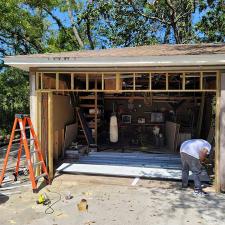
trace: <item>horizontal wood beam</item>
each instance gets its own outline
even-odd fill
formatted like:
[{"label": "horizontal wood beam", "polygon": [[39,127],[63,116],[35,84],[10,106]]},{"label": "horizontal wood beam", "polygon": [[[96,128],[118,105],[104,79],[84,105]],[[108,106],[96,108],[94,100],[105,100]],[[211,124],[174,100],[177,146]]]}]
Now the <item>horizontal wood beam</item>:
[{"label": "horizontal wood beam", "polygon": [[181,89],[173,90],[159,90],[161,89],[155,90],[147,90],[149,89],[141,90],[119,90],[94,90],[96,89],[90,90],[82,90],[76,89],[78,90],[62,89],[58,90],[50,89],[45,89],[43,90],[37,90],[37,92],[44,92],[42,93],[51,92],[55,92],[53,91],[62,92],[90,92],[109,93],[144,93],[148,92],[169,93],[176,93],[181,92],[181,93],[204,92],[216,93],[216,90],[210,89],[204,90],[196,89],[190,90],[179,90]]},{"label": "horizontal wood beam", "polygon": [[[201,72],[195,71],[196,72],[191,71],[167,72],[145,72],[121,73],[118,72],[113,74],[104,73],[104,72],[97,74],[95,78],[93,78],[92,73],[90,72],[83,73],[83,79],[81,79],[81,74],[74,72],[66,74],[65,76],[70,75],[71,79],[71,89],[60,89],[60,91],[89,92],[102,92],[109,93],[116,92],[114,93],[123,92],[216,92],[216,88],[214,89],[204,89],[203,85],[204,71],[199,71]],[[191,89],[186,87],[186,78],[191,78],[192,74],[198,73],[196,77],[199,77],[199,81],[200,85],[197,89],[195,88]],[[48,85],[44,85],[43,75],[44,73],[37,73],[37,76],[41,75],[41,89],[39,86],[39,81],[37,78],[36,80],[37,86],[36,84],[37,91],[50,91]],[[140,76],[139,74],[144,75],[150,74],[142,80],[148,85],[148,89],[144,89],[144,87],[141,88],[137,87],[141,84],[136,85],[136,78]],[[104,82],[109,78],[116,81],[116,86],[115,90],[105,90]],[[170,89],[170,83],[172,87],[173,81],[168,77],[175,76],[179,75],[181,79],[175,83],[180,82],[181,89]],[[153,89],[153,82],[155,82],[155,78],[161,75],[166,78],[157,82],[160,83],[165,84],[165,88],[159,89]],[[129,79],[133,79],[133,83],[134,84],[130,85],[131,89],[121,89],[121,82],[123,82],[123,78],[124,76]],[[84,82],[86,88],[82,90],[78,87],[74,87],[74,76]],[[99,89],[95,88],[96,89],[90,89],[90,82],[92,81],[92,77],[96,83],[97,82],[96,77],[98,77],[101,83],[101,87]],[[59,90],[59,80],[60,72],[56,72],[56,89],[50,89],[55,91]],[[211,71],[212,75],[216,74],[215,75],[215,81],[216,79],[216,75],[219,71]],[[210,75],[208,72],[207,70],[207,76]],[[112,78],[108,77],[112,75]],[[44,90],[43,87],[47,87]],[[78,77],[79,74],[79,78]]]}]

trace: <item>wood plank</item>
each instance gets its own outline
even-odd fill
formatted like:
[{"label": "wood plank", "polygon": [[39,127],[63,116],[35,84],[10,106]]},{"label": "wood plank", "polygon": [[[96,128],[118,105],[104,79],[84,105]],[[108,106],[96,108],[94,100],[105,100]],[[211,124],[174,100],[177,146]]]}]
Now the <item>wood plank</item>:
[{"label": "wood plank", "polygon": [[61,136],[62,144],[61,148],[62,146],[61,151],[61,155],[64,159],[64,146],[65,138],[65,134],[64,129],[61,129]]},{"label": "wood plank", "polygon": [[224,125],[225,119],[225,111],[224,113],[225,105],[225,73],[219,73],[218,71],[217,75],[217,79],[216,84],[217,88],[216,99],[216,108],[215,129],[215,187],[217,192],[221,191],[225,192],[225,140],[225,129]]},{"label": "wood plank", "polygon": [[202,126],[203,116],[205,101],[205,93],[202,93],[201,102],[200,108],[199,111],[198,119],[197,128],[196,137],[200,138],[201,136],[201,130]]},{"label": "wood plank", "polygon": [[73,123],[75,119],[74,110],[74,109],[71,104],[70,100],[70,96],[65,96],[53,94],[53,112],[54,110],[53,119],[53,127],[54,131],[58,130],[58,157],[62,155],[63,157],[63,151],[62,153],[64,142],[64,134],[62,134],[62,130],[64,129],[65,125]]},{"label": "wood plank", "polygon": [[166,140],[167,146],[171,152],[175,152],[176,146],[177,132],[177,128],[178,130],[177,126],[179,126],[179,124],[173,122],[167,121],[166,122],[166,127],[165,125],[166,133]]},{"label": "wood plank", "polygon": [[[97,121],[98,114],[97,116],[98,110],[98,93],[95,93],[95,105],[94,103],[95,107],[95,111],[94,116],[95,114],[94,121],[94,130],[95,130],[94,134],[95,144],[97,144],[98,130],[98,119]],[[95,80],[95,89],[97,89],[97,80]]]},{"label": "wood plank", "polygon": [[180,126],[180,124],[177,124],[176,127],[175,141],[174,146],[174,151],[177,152],[179,138]]},{"label": "wood plank", "polygon": [[78,131],[78,123],[72,123],[74,124],[67,125],[65,128],[65,134],[64,147],[63,145],[64,150],[70,146],[72,142],[76,140]]},{"label": "wood plank", "polygon": [[53,141],[54,137],[53,122],[53,93],[51,92],[49,93],[48,94],[48,157],[49,175],[50,179],[52,180],[54,176],[54,171],[53,154]]},{"label": "wood plank", "polygon": [[60,131],[56,130],[54,132],[54,149],[53,152],[54,150],[53,156],[54,154],[54,159],[57,160],[58,160],[59,150],[59,132]]},{"label": "wood plank", "polygon": [[95,108],[95,104],[80,104],[80,107],[83,108]]},{"label": "wood plank", "polygon": [[114,90],[115,92],[116,88],[116,80],[114,79],[105,79],[104,84],[104,90]]},{"label": "wood plank", "polygon": [[46,161],[48,167],[48,159],[47,161],[48,155],[48,93],[41,93],[40,95],[40,99],[41,98],[39,103],[40,111],[40,119],[39,123],[40,129],[39,135],[41,146],[42,153],[43,157]]},{"label": "wood plank", "polygon": [[[205,92],[212,93],[216,93],[216,90],[214,89],[202,89],[204,90],[196,89],[184,89],[186,90],[178,89],[172,89],[168,90],[164,89],[154,89],[150,90],[146,89],[142,90],[121,90],[123,89],[115,90],[100,90],[102,89],[96,90],[92,89],[88,90],[74,89],[75,90],[65,89],[61,88],[58,92],[78,92],[91,93],[95,92],[100,93],[137,93],[150,93],[148,92],[157,93],[194,93],[198,93]],[[56,91],[58,90],[50,89],[45,89],[41,90],[36,90],[39,92],[47,93],[51,91]]]},{"label": "wood plank", "polygon": [[95,99],[95,96],[93,95],[90,95],[86,96],[79,96],[79,99],[84,100],[90,100]]},{"label": "wood plank", "polygon": [[86,140],[88,144],[89,145],[90,145],[94,144],[94,140],[93,139],[91,130],[88,126],[83,114],[79,108],[77,110],[78,117],[83,130],[85,135]]},{"label": "wood plank", "polygon": [[[170,101],[168,100],[175,101],[188,100],[192,100],[196,99],[199,100],[202,98],[200,97],[190,97],[176,96],[172,97],[174,96],[154,96],[152,97],[154,101],[157,100],[161,100]],[[104,98],[105,99],[112,99],[121,100],[119,99],[123,100],[127,100],[131,98],[130,96],[109,96],[105,95]],[[133,96],[132,99],[141,100],[145,99],[145,97],[143,96]]]},{"label": "wood plank", "polygon": [[[166,89],[162,90],[151,90],[151,86],[149,84],[149,89],[147,90],[135,90],[135,77],[134,80],[133,90],[121,90],[122,88],[121,83],[122,85],[122,78],[121,73],[123,72],[117,72],[113,74],[116,75],[114,80],[116,84],[116,88],[112,90],[107,90],[106,86],[105,88],[104,86],[105,82],[102,82],[102,86],[100,90],[89,90],[89,80],[88,75],[93,73],[101,75],[101,79],[103,80],[105,74],[110,74],[110,72],[89,72],[83,73],[84,77],[84,81],[86,78],[86,90],[84,91],[90,92],[95,92],[93,91],[100,92],[112,91],[117,92],[137,92],[142,91],[147,92],[151,91],[172,92],[196,92],[194,91],[201,92],[206,92],[204,91],[211,92],[216,92],[216,89],[212,90],[203,90],[203,85],[202,78],[203,72],[209,72],[209,70],[196,70],[197,71],[192,70],[188,71],[189,70],[178,70],[175,72],[183,73],[183,74],[191,72],[198,72],[200,71],[200,89],[190,90],[185,90],[184,84],[185,80],[184,76],[183,75],[182,85],[182,89],[180,90],[168,90],[169,83],[168,82],[168,75],[169,73],[173,73],[175,71],[165,70],[163,71],[154,71],[150,72],[150,74],[152,73],[167,74],[166,77],[167,77],[165,82],[167,83],[166,85]],[[84,90],[75,90],[71,88],[71,90],[69,90],[60,86],[60,89],[62,89],[62,91],[82,91]],[[137,74],[140,73],[149,73],[149,71],[142,71],[144,72],[138,71]],[[210,72],[214,73],[218,72],[216,70],[212,71],[211,69]],[[74,72],[70,72],[68,73],[72,76],[71,74],[77,74]],[[57,72],[57,74],[62,74],[62,72]],[[41,88],[42,90],[43,88],[43,83]],[[133,70],[133,74],[135,74],[134,71],[136,70]],[[49,73],[51,72],[47,72],[45,73]],[[80,76],[80,71],[79,74]],[[57,78],[56,81],[57,83]],[[56,89],[57,91],[57,86]]]}]

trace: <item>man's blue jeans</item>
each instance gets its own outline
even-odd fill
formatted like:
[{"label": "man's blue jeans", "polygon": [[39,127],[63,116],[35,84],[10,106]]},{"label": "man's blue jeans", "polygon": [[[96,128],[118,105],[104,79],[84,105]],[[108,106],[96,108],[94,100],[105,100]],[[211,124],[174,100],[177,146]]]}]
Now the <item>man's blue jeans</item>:
[{"label": "man's blue jeans", "polygon": [[189,172],[190,170],[193,174],[193,176],[195,188],[197,190],[201,190],[201,183],[200,178],[201,170],[202,166],[199,160],[199,159],[196,158],[185,153],[181,152],[182,170],[182,185],[183,187],[187,187],[188,186],[188,182]]}]

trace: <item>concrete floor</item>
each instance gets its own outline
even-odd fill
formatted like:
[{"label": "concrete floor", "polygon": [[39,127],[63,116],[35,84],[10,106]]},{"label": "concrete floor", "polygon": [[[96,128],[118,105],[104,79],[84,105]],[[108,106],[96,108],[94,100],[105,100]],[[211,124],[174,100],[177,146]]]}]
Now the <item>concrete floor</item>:
[{"label": "concrete floor", "polygon": [[[180,190],[180,184],[176,182],[162,181],[141,180],[134,186],[132,186],[133,179],[129,178],[119,178],[75,175],[64,174],[54,179],[52,185],[43,188],[40,193],[46,192],[53,202],[59,198],[59,195],[53,192],[61,193],[61,200],[53,206],[54,213],[50,215],[45,215],[46,206],[35,204],[39,194],[32,194],[30,186],[12,190],[10,192],[21,190],[22,194],[15,194],[8,197],[0,196],[0,225],[12,224],[25,225],[50,225],[107,225],[184,225],[188,224],[193,225],[221,225],[225,224],[225,195],[221,194],[216,194],[211,190],[209,198],[197,198],[193,196],[191,188],[185,191]],[[83,197],[88,203],[88,212],[82,212],[78,210],[77,205]],[[71,200],[65,200],[65,195],[69,192],[74,196]]]}]

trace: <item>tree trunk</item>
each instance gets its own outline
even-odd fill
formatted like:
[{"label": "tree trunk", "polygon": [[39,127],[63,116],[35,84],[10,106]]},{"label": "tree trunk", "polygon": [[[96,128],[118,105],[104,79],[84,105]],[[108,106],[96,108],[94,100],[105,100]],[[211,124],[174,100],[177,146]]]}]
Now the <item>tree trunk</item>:
[{"label": "tree trunk", "polygon": [[82,49],[84,46],[83,41],[81,39],[77,29],[74,21],[75,21],[72,11],[70,3],[70,0],[66,0],[66,2],[68,9],[68,13],[69,17],[72,27],[74,35],[76,39],[79,44],[79,45]]},{"label": "tree trunk", "polygon": [[92,39],[91,33],[90,22],[89,18],[87,16],[86,21],[87,32],[86,30],[88,39],[91,49],[94,49],[95,48],[94,43]]}]

